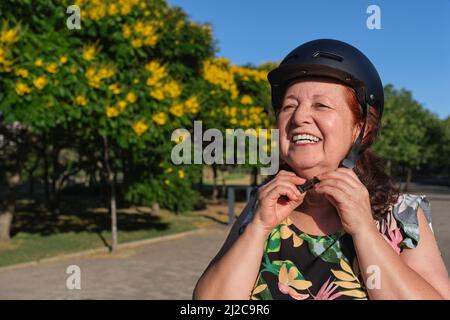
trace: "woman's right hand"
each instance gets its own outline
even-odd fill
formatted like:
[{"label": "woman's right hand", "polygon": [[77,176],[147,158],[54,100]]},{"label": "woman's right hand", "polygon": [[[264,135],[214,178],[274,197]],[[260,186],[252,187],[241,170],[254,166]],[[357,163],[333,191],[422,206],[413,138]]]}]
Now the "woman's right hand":
[{"label": "woman's right hand", "polygon": [[252,223],[257,227],[269,234],[273,229],[287,217],[302,203],[306,193],[301,194],[296,185],[300,185],[306,182],[306,179],[298,177],[295,173],[283,170],[282,170],[270,181],[258,189],[258,203]]}]

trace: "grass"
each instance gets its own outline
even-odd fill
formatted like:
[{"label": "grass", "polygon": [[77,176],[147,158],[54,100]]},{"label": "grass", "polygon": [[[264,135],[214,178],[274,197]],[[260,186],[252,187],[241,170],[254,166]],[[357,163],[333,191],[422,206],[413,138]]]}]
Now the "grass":
[{"label": "grass", "polygon": [[[12,240],[6,244],[0,244],[0,267],[15,264],[39,260],[63,254],[104,247],[110,247],[111,237],[109,217],[105,208],[86,208],[86,203],[77,199],[69,199],[58,216],[49,215],[41,206],[31,201],[22,201],[14,219]],[[190,213],[182,215],[176,215],[164,210],[157,216],[151,214],[151,210],[147,208],[128,208],[118,210],[118,234],[119,244],[123,243],[192,230],[207,224],[212,221],[197,213]]]}]

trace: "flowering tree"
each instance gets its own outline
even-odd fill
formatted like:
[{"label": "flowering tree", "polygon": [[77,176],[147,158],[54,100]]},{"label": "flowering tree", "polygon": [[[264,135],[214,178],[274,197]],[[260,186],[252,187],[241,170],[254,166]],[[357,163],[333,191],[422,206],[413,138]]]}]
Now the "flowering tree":
[{"label": "flowering tree", "polygon": [[210,26],[191,22],[181,9],[169,6],[164,0],[120,0],[116,1],[84,0],[74,1],[81,8],[81,29],[69,30],[66,25],[68,1],[44,0],[36,4],[26,1],[0,2],[0,110],[3,115],[0,125],[0,142],[2,171],[8,186],[8,194],[5,208],[0,215],[0,241],[8,240],[10,226],[14,211],[17,186],[22,182],[24,169],[42,167],[41,177],[44,182],[49,210],[57,213],[59,194],[70,176],[83,172],[93,178],[99,174],[108,189],[108,205],[112,219],[113,249],[117,246],[116,205],[116,186],[120,186],[126,200],[134,203],[157,204],[176,212],[189,210],[196,197],[191,185],[199,179],[200,166],[174,166],[169,159],[174,142],[169,141],[172,131],[177,128],[192,128],[193,120],[203,120],[207,127],[222,129],[233,127],[256,128],[268,125],[269,119],[266,111],[268,92],[265,68],[233,66],[228,60],[214,58],[215,51]]}]

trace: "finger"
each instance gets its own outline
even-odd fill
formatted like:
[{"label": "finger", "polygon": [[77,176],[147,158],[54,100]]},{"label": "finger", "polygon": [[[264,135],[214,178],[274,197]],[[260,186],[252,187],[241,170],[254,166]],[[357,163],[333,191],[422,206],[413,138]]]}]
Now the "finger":
[{"label": "finger", "polygon": [[334,205],[342,204],[347,202],[351,200],[350,199],[348,195],[344,192],[338,188],[337,188],[333,186],[327,185],[325,186],[319,186],[315,191],[320,194],[324,194],[330,196],[334,199]]},{"label": "finger", "polygon": [[345,183],[353,188],[359,188],[361,187],[361,183],[357,181],[355,181],[352,177],[345,173],[341,171],[332,171],[325,173],[318,176],[320,183],[324,182],[324,181],[332,179],[341,181]]},{"label": "finger", "polygon": [[295,185],[295,186],[300,185],[306,182],[306,179],[300,177],[296,175],[292,176],[281,176],[277,178],[277,181],[287,181]]},{"label": "finger", "polygon": [[260,195],[264,196],[280,182],[292,184],[295,189],[298,190],[297,186],[302,184],[307,180],[298,176],[294,174],[295,175],[285,175],[279,176],[274,179],[269,183],[268,182],[265,186],[259,190],[261,190]]},{"label": "finger", "polygon": [[296,197],[300,197],[301,195],[301,194],[297,187],[292,183],[288,181],[278,181],[278,183],[277,184],[272,186],[271,188],[267,190],[266,194],[267,194],[280,185],[286,187],[290,189]]},{"label": "finger", "polygon": [[268,187],[273,186],[275,182],[281,178],[288,177],[297,177],[297,175],[293,172],[284,170],[280,170],[276,175],[275,177],[274,177],[260,188],[260,190],[266,189]]},{"label": "finger", "polygon": [[297,202],[299,201],[299,199],[293,191],[293,190],[288,187],[284,185],[278,185],[267,194],[267,198],[268,200],[277,201],[283,195],[287,197],[292,201]]},{"label": "finger", "polygon": [[294,172],[285,170],[280,170],[277,175],[278,176],[297,176]]},{"label": "finger", "polygon": [[319,190],[322,187],[326,186],[330,186],[339,189],[349,196],[350,197],[351,197],[357,192],[353,186],[349,185],[347,181],[345,180],[333,178],[328,178],[320,181],[320,183],[315,185],[314,188],[315,191]]}]

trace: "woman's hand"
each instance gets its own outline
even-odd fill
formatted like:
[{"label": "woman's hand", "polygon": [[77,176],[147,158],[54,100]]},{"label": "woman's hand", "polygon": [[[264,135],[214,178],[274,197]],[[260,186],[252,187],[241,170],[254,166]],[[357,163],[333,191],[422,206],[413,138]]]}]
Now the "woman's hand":
[{"label": "woman's hand", "polygon": [[342,225],[345,231],[353,237],[358,234],[373,230],[375,226],[373,219],[368,190],[361,182],[353,170],[346,168],[338,168],[338,169],[318,175],[320,183],[316,184],[314,189],[317,193],[322,194],[334,205],[340,217]]},{"label": "woman's hand", "polygon": [[297,187],[297,185],[303,184],[306,180],[297,176],[295,173],[283,170],[280,170],[276,177],[259,189],[258,194],[258,203],[252,223],[257,227],[261,229],[268,234],[282,221],[291,214],[293,210],[297,208],[302,203],[306,193],[301,194]]}]

